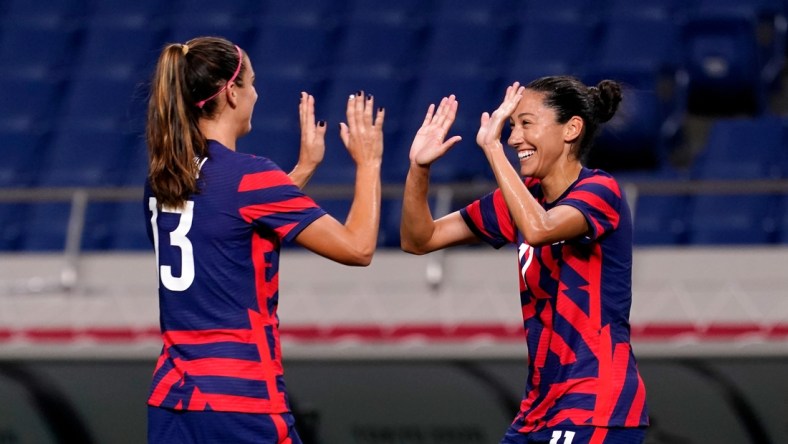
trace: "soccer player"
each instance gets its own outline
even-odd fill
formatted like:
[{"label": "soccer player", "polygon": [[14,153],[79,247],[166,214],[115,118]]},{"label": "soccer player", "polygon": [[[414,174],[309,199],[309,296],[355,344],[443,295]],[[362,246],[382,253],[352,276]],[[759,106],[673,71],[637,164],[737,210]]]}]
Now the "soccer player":
[{"label": "soccer player", "polygon": [[315,122],[313,97],[302,92],[299,109],[302,135],[299,163],[290,176],[268,159],[235,152],[237,139],[250,131],[252,111],[257,99],[252,62],[241,48],[222,38],[198,37],[185,44],[170,44],[161,51],[152,83],[147,125],[149,172],[144,199],[148,231],[155,250],[159,287],[159,303],[163,348],[155,369],[148,401],[148,440],[152,443],[300,443],[290,409],[283,376],[277,319],[280,244],[291,240],[327,258],[348,265],[368,266],[375,250],[380,216],[383,109],[373,117],[374,99],[360,92],[350,96],[346,106],[347,123],[340,123],[340,136],[356,166],[355,193],[349,214],[344,225],[326,213],[301,190],[324,155],[325,122]]},{"label": "soccer player", "polygon": [[[606,172],[586,168],[581,163],[600,124],[612,118],[622,97],[619,83],[606,80],[591,88],[571,77],[557,76],[538,79],[523,87],[518,82],[508,87],[502,104],[491,114],[483,113],[476,141],[486,155],[499,186],[495,191],[438,220],[433,220],[427,201],[430,165],[461,139],[457,136],[446,139],[459,105],[454,95],[443,99],[437,109],[431,104],[411,146],[409,171],[404,192],[401,228],[402,248],[408,253],[423,254],[450,246],[484,241],[497,248],[513,243],[517,251],[520,295],[529,360],[527,383],[520,410],[501,442],[509,444],[536,443],[565,444],[642,443],[648,422],[644,388],[630,344],[629,314],[631,303],[632,232],[630,211],[618,183]],[[518,153],[519,174],[505,156],[501,140],[502,127],[508,121],[512,129],[507,143]]]}]

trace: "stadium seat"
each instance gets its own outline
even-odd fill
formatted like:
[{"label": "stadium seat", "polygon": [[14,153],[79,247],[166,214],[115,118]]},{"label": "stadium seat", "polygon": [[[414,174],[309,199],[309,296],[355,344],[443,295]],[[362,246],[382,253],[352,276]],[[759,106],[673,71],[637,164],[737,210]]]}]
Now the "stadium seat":
[{"label": "stadium seat", "polygon": [[129,76],[114,77],[95,75],[86,72],[83,76],[73,76],[71,84],[64,97],[63,111],[59,123],[59,127],[67,127],[72,130],[116,131],[128,134],[133,130],[140,132],[144,128],[146,100],[147,91],[140,79]]},{"label": "stadium seat", "polygon": [[160,50],[164,46],[163,25],[158,25],[148,16],[142,13],[125,17],[96,13],[89,21],[81,46],[80,55],[77,59],[74,76],[93,78],[97,77],[125,79],[133,83],[148,82]]},{"label": "stadium seat", "polygon": [[13,20],[6,18],[3,22],[2,39],[0,39],[0,59],[4,61],[0,68],[0,78],[11,78],[18,77],[23,78],[56,81],[65,79],[71,69],[74,57],[78,50],[77,44],[78,32],[74,27],[55,22],[32,23],[22,20]]},{"label": "stadium seat", "polygon": [[504,69],[508,78],[526,84],[532,80],[549,75],[582,75],[589,58],[593,33],[595,29],[584,21],[560,16],[549,16],[542,18],[526,16],[516,28],[507,56],[508,61]]},{"label": "stadium seat", "polygon": [[596,57],[588,66],[584,80],[592,85],[604,79],[613,79],[622,83],[624,87],[622,103],[613,119],[602,128],[589,161],[589,165],[609,170],[644,169],[660,168],[666,164],[671,148],[679,144],[686,110],[687,75],[680,66],[681,60],[678,44],[678,28],[670,18],[650,16],[613,16],[603,22],[603,32]]},{"label": "stadium seat", "polygon": [[146,223],[145,214],[143,210],[143,202],[134,200],[136,201],[122,202],[113,204],[113,214],[110,238],[108,248],[114,250],[133,250],[152,251],[153,247],[151,242],[148,238],[146,230]]},{"label": "stadium seat", "polygon": [[685,0],[642,0],[637,2],[633,2],[629,0],[608,0],[608,17],[614,17],[618,18],[629,17],[648,17],[658,19],[675,19],[681,17],[693,3],[693,1]]},{"label": "stadium seat", "polygon": [[758,19],[753,13],[731,10],[708,11],[700,10],[689,15],[683,26],[682,40],[685,57],[684,64],[689,74],[688,97],[688,106],[691,112],[718,115],[740,113],[760,114],[766,110],[769,85],[763,77],[764,62],[761,55],[758,39]]},{"label": "stadium seat", "polygon": [[503,58],[506,54],[507,40],[506,28],[491,18],[489,21],[436,21],[430,25],[427,39],[423,51],[423,72],[432,73],[437,73],[450,71],[457,75],[465,76],[470,75],[494,77],[498,75],[498,69],[503,66]]},{"label": "stadium seat", "polygon": [[688,197],[680,195],[640,195],[637,200],[637,204],[633,211],[634,235],[634,244],[640,246],[661,246],[680,245],[687,242],[687,225],[686,227]]},{"label": "stadium seat", "polygon": [[29,206],[19,203],[0,203],[0,251],[18,251],[22,249],[25,229],[27,222],[26,213]]},{"label": "stadium seat", "polygon": [[44,152],[44,158],[39,174],[38,186],[111,186],[122,182],[124,173],[125,161],[128,154],[128,142],[127,137],[117,131],[103,131],[72,129],[67,128],[57,132]]},{"label": "stadium seat", "polygon": [[788,244],[788,196],[783,195],[781,201],[781,205],[777,220],[779,233],[779,242],[783,244]]},{"label": "stadium seat", "polygon": [[67,230],[71,206],[70,202],[44,202],[26,204],[26,219],[20,249],[27,251],[61,251],[65,249]]},{"label": "stadium seat", "polygon": [[696,179],[774,179],[782,177],[781,162],[785,149],[786,138],[784,121],[778,118],[765,117],[754,119],[746,118],[724,119],[717,120],[711,129],[704,148],[695,160],[691,168],[691,176]]},{"label": "stadium seat", "polygon": [[598,1],[590,0],[531,0],[526,2],[522,2],[522,16],[536,19],[551,18],[557,18],[563,20],[570,19],[591,20],[595,19],[600,12],[600,6]]},{"label": "stadium seat", "polygon": [[12,130],[0,129],[0,141],[1,139],[0,152],[0,187],[27,187],[32,185],[38,176],[37,172],[41,163],[41,151],[46,135],[25,129],[19,130]]},{"label": "stadium seat", "polygon": [[776,210],[779,203],[778,197],[774,195],[738,195],[701,195],[693,196],[689,204],[688,233],[689,244],[700,245],[753,244],[767,244],[775,242],[777,238],[777,229]]}]

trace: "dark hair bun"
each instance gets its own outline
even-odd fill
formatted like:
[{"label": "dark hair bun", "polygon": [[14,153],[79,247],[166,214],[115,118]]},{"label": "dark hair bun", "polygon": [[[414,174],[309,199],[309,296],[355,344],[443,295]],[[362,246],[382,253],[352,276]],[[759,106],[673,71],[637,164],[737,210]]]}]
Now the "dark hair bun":
[{"label": "dark hair bun", "polygon": [[622,99],[621,85],[617,82],[612,80],[603,80],[595,87],[589,88],[589,92],[593,101],[596,116],[599,122],[607,122],[614,116]]}]

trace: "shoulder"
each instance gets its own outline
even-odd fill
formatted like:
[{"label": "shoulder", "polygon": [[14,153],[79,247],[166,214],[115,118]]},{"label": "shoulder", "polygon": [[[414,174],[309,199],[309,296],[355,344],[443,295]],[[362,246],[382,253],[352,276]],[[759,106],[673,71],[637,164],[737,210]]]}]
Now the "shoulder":
[{"label": "shoulder", "polygon": [[592,191],[596,190],[598,194],[603,194],[612,193],[620,199],[622,195],[620,186],[616,179],[611,174],[599,169],[586,169],[584,168],[574,188],[578,190],[583,190]]}]

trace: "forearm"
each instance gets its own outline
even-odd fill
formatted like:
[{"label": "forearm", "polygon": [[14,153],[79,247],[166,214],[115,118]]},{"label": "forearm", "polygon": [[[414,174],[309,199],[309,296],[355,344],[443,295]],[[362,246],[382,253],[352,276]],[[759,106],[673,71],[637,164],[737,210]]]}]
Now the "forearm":
[{"label": "forearm", "polygon": [[381,168],[379,162],[367,165],[358,165],[356,172],[354,197],[345,223],[345,227],[351,235],[352,246],[362,258],[366,258],[370,261],[376,248],[380,221],[381,199],[381,180],[380,176]]},{"label": "forearm", "polygon": [[485,150],[486,155],[508,208],[518,229],[524,236],[527,242],[532,245],[540,245],[549,239],[551,229],[547,212],[532,195],[523,182],[522,178],[507,159],[502,148]]},{"label": "forearm", "polygon": [[310,164],[299,162],[288,175],[293,182],[301,189],[305,187],[313,175],[317,168],[318,164]]},{"label": "forearm", "polygon": [[403,198],[400,234],[401,238],[401,247],[404,251],[412,253],[423,253],[425,247],[433,236],[435,229],[435,223],[428,203],[429,179],[429,167],[423,167],[415,165],[411,165],[406,179]]}]

